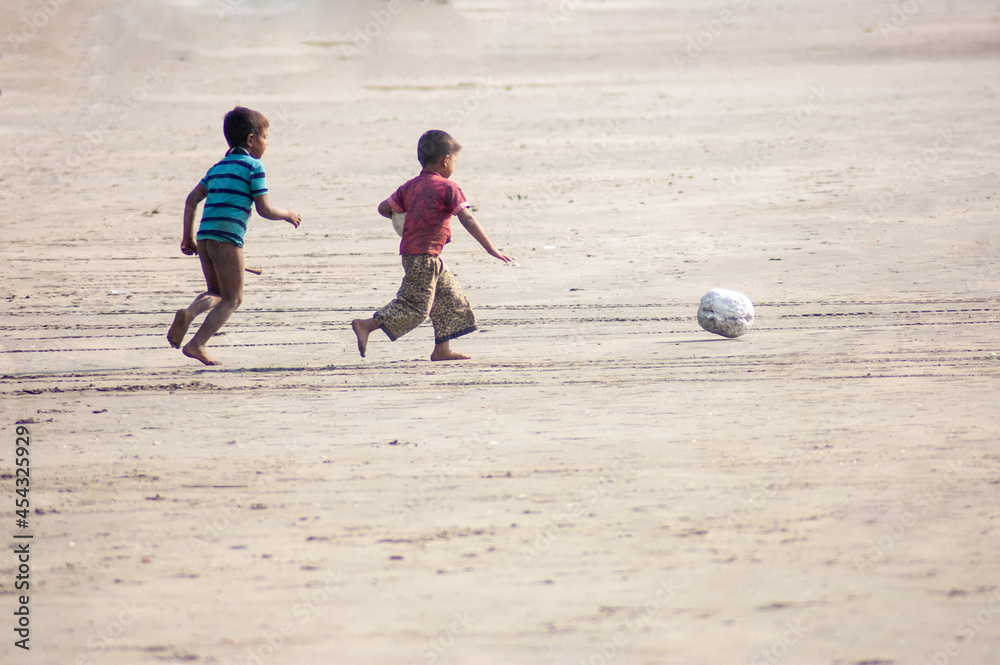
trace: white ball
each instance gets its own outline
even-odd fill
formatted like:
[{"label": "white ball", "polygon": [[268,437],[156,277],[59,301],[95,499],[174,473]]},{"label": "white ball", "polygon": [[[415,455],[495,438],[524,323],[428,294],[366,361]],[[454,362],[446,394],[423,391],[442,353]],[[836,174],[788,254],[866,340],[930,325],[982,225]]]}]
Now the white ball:
[{"label": "white ball", "polygon": [[698,321],[702,328],[710,332],[729,338],[736,338],[748,332],[753,324],[754,316],[754,307],[749,297],[740,292],[726,289],[717,288],[708,292],[701,300],[698,312]]},{"label": "white ball", "polygon": [[401,238],[403,234],[403,229],[405,221],[405,212],[400,212],[392,211],[392,224],[394,229]]}]

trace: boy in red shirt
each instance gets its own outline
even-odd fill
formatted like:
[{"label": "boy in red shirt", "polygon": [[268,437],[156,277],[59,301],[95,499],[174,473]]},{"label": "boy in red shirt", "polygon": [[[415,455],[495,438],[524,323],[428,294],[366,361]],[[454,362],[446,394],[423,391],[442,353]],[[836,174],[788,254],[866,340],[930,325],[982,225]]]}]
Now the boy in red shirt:
[{"label": "boy in red shirt", "polygon": [[392,342],[415,328],[430,315],[435,331],[435,346],[431,356],[432,361],[469,359],[469,356],[450,350],[450,340],[477,330],[475,315],[467,298],[439,255],[451,236],[449,220],[453,214],[490,255],[508,264],[511,259],[497,250],[471,212],[461,189],[451,180],[460,146],[448,133],[431,129],[420,137],[417,151],[422,170],[420,174],[397,189],[395,193],[377,206],[379,214],[391,219],[393,211],[406,214],[399,251],[405,272],[402,284],[395,299],[375,312],[372,318],[353,320],[352,327],[357,339],[359,352],[364,358],[370,333],[381,328]]}]

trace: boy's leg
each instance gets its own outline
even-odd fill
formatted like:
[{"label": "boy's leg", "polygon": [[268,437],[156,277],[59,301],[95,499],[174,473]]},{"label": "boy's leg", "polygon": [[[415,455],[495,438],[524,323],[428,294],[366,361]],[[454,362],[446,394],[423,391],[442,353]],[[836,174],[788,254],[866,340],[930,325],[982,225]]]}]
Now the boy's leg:
[{"label": "boy's leg", "polygon": [[357,338],[358,349],[360,353],[361,357],[365,357],[369,335],[380,327],[373,317],[368,319],[354,319],[352,322],[352,328]]},{"label": "boy's leg", "polygon": [[430,358],[433,361],[464,360],[472,358],[471,356],[455,351],[450,348],[450,341],[446,341],[441,343],[436,343]]},{"label": "boy's leg", "polygon": [[369,334],[380,327],[392,342],[415,328],[426,319],[433,305],[436,281],[440,271],[440,259],[427,255],[403,256],[404,278],[395,298],[388,304],[376,311],[372,318],[363,320],[359,319],[352,320],[352,327],[358,339],[359,351],[364,358]]},{"label": "boy's leg", "polygon": [[194,301],[185,309],[177,310],[172,324],[167,335],[169,343],[175,348],[179,348],[187,331],[191,324],[199,315],[213,308],[221,302],[219,282],[215,267],[209,254],[205,249],[205,241],[200,241],[199,246],[199,257],[206,281],[206,291],[198,295]]},{"label": "boy's leg", "polygon": [[244,280],[243,249],[230,243],[210,240],[199,242],[199,253],[204,251],[213,268],[219,291],[219,302],[214,306],[196,334],[188,344],[183,347],[183,353],[208,365],[221,364],[208,356],[205,346],[209,339],[221,328],[231,315],[241,305]]},{"label": "boy's leg", "polygon": [[169,343],[175,348],[179,348],[192,322],[201,314],[213,308],[221,301],[221,297],[214,293],[206,292],[201,294],[185,309],[177,310],[172,324],[167,335]]},{"label": "boy's leg", "polygon": [[442,265],[442,271],[437,281],[433,304],[430,315],[435,331],[435,347],[430,360],[452,360],[469,359],[467,355],[450,350],[450,340],[477,330],[477,324],[471,304],[452,273]]}]

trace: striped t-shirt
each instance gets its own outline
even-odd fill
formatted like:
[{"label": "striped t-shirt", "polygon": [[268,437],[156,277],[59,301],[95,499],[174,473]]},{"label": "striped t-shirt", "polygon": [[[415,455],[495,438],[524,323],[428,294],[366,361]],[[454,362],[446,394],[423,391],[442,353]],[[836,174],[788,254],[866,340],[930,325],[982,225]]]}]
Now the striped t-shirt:
[{"label": "striped t-shirt", "polygon": [[211,239],[230,243],[242,248],[254,199],[268,193],[263,165],[243,148],[234,148],[227,152],[225,157],[211,168],[200,182],[208,191],[197,239]]}]

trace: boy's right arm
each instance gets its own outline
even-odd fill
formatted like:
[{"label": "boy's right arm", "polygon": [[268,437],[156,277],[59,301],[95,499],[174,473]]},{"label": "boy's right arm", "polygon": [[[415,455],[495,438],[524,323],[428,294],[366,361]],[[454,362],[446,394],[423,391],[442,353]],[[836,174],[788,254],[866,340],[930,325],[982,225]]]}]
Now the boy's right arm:
[{"label": "boy's right arm", "polygon": [[183,228],[181,246],[181,251],[186,255],[192,255],[197,254],[197,242],[194,224],[195,217],[198,206],[207,196],[207,189],[199,183],[189,194],[186,199],[183,220]]},{"label": "boy's right arm", "polygon": [[391,219],[392,217],[393,209],[390,204],[388,198],[379,204],[377,209],[379,214],[384,217]]}]

